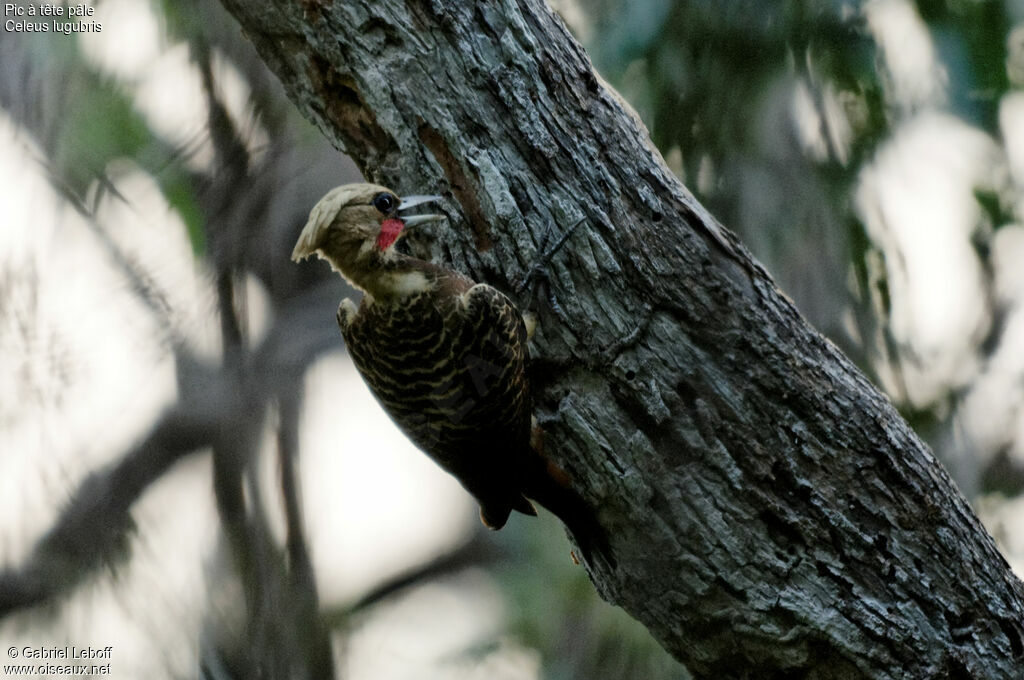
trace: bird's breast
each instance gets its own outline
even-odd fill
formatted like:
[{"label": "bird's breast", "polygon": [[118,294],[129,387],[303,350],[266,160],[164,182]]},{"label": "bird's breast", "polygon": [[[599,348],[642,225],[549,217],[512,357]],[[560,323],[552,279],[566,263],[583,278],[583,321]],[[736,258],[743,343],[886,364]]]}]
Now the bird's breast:
[{"label": "bird's breast", "polygon": [[518,425],[529,420],[525,391],[524,349],[504,332],[484,327],[483,320],[470,318],[456,296],[442,297],[425,293],[408,296],[399,304],[380,304],[364,305],[345,333],[345,339],[354,362],[371,390],[391,416],[420,447],[434,454],[478,440],[494,430],[521,429]]}]

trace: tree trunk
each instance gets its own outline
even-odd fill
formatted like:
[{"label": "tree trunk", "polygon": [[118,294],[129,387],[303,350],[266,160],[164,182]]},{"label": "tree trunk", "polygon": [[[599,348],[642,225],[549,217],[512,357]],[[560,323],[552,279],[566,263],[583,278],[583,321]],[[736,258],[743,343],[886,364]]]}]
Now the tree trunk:
[{"label": "tree trunk", "polygon": [[833,345],[814,331],[733,236],[716,223],[667,169],[641,124],[595,74],[585,53],[542,0],[467,3],[456,0],[353,0],[342,2],[223,0],[300,109],[360,164],[367,178],[406,192],[444,194],[450,228],[434,228],[455,268],[506,289],[530,267],[549,222],[559,231],[585,218],[552,264],[550,287],[558,305],[545,304],[533,351],[539,370],[534,402],[545,431],[545,450],[566,469],[610,535],[610,554],[598,554],[586,568],[602,596],[630,613],[699,678],[1020,678],[1024,664],[1024,589],[942,467],[889,403]]}]

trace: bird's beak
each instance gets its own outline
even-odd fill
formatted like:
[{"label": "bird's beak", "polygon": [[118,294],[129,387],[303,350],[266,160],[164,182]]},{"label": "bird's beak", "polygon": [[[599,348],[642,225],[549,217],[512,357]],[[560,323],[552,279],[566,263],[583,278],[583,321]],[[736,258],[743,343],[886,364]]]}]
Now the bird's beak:
[{"label": "bird's beak", "polygon": [[401,214],[405,211],[416,206],[441,200],[441,196],[431,195],[415,195],[403,197],[398,209],[398,214],[399,218],[403,223],[405,228],[408,228],[427,223],[444,220],[446,216],[439,214],[421,214],[409,215]]}]

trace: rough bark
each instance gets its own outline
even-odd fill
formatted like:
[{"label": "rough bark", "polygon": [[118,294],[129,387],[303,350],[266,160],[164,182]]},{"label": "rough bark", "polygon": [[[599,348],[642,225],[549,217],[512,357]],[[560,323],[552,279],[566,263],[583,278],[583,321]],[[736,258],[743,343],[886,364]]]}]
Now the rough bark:
[{"label": "rough bark", "polygon": [[451,0],[355,0],[343,2],[223,0],[300,109],[361,165],[367,177],[403,192],[441,192],[451,219],[443,256],[474,277],[506,288],[530,266],[547,223],[566,226],[586,217],[554,262],[550,286],[564,314],[547,305],[533,351],[541,368],[535,403],[546,433],[546,450],[566,468],[611,535],[610,554],[586,566],[601,595],[631,613],[699,678],[1020,678],[1024,664],[1024,589],[944,470],[890,404],[834,346],[814,331],[733,236],[715,223],[663,164],[642,126],[596,76],[585,53],[541,0],[468,3]]}]

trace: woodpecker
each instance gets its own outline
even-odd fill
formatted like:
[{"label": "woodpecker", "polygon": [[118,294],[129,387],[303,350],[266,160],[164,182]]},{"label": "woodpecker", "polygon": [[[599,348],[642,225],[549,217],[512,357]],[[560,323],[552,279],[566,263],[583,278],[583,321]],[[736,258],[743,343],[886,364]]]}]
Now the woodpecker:
[{"label": "woodpecker", "polygon": [[358,306],[348,297],[338,307],[337,319],[351,357],[373,395],[412,442],[457,479],[479,502],[481,520],[492,530],[504,526],[512,510],[535,516],[531,498],[550,510],[564,522],[586,555],[597,528],[582,498],[570,489],[567,475],[544,458],[533,435],[531,400],[527,372],[527,325],[515,304],[500,291],[452,270],[397,252],[394,244],[413,226],[445,219],[437,214],[406,215],[408,209],[441,199],[437,196],[406,196],[403,200],[384,186],[351,183],[331,190],[312,210],[291,256],[296,263],[315,253],[364,294]]}]

